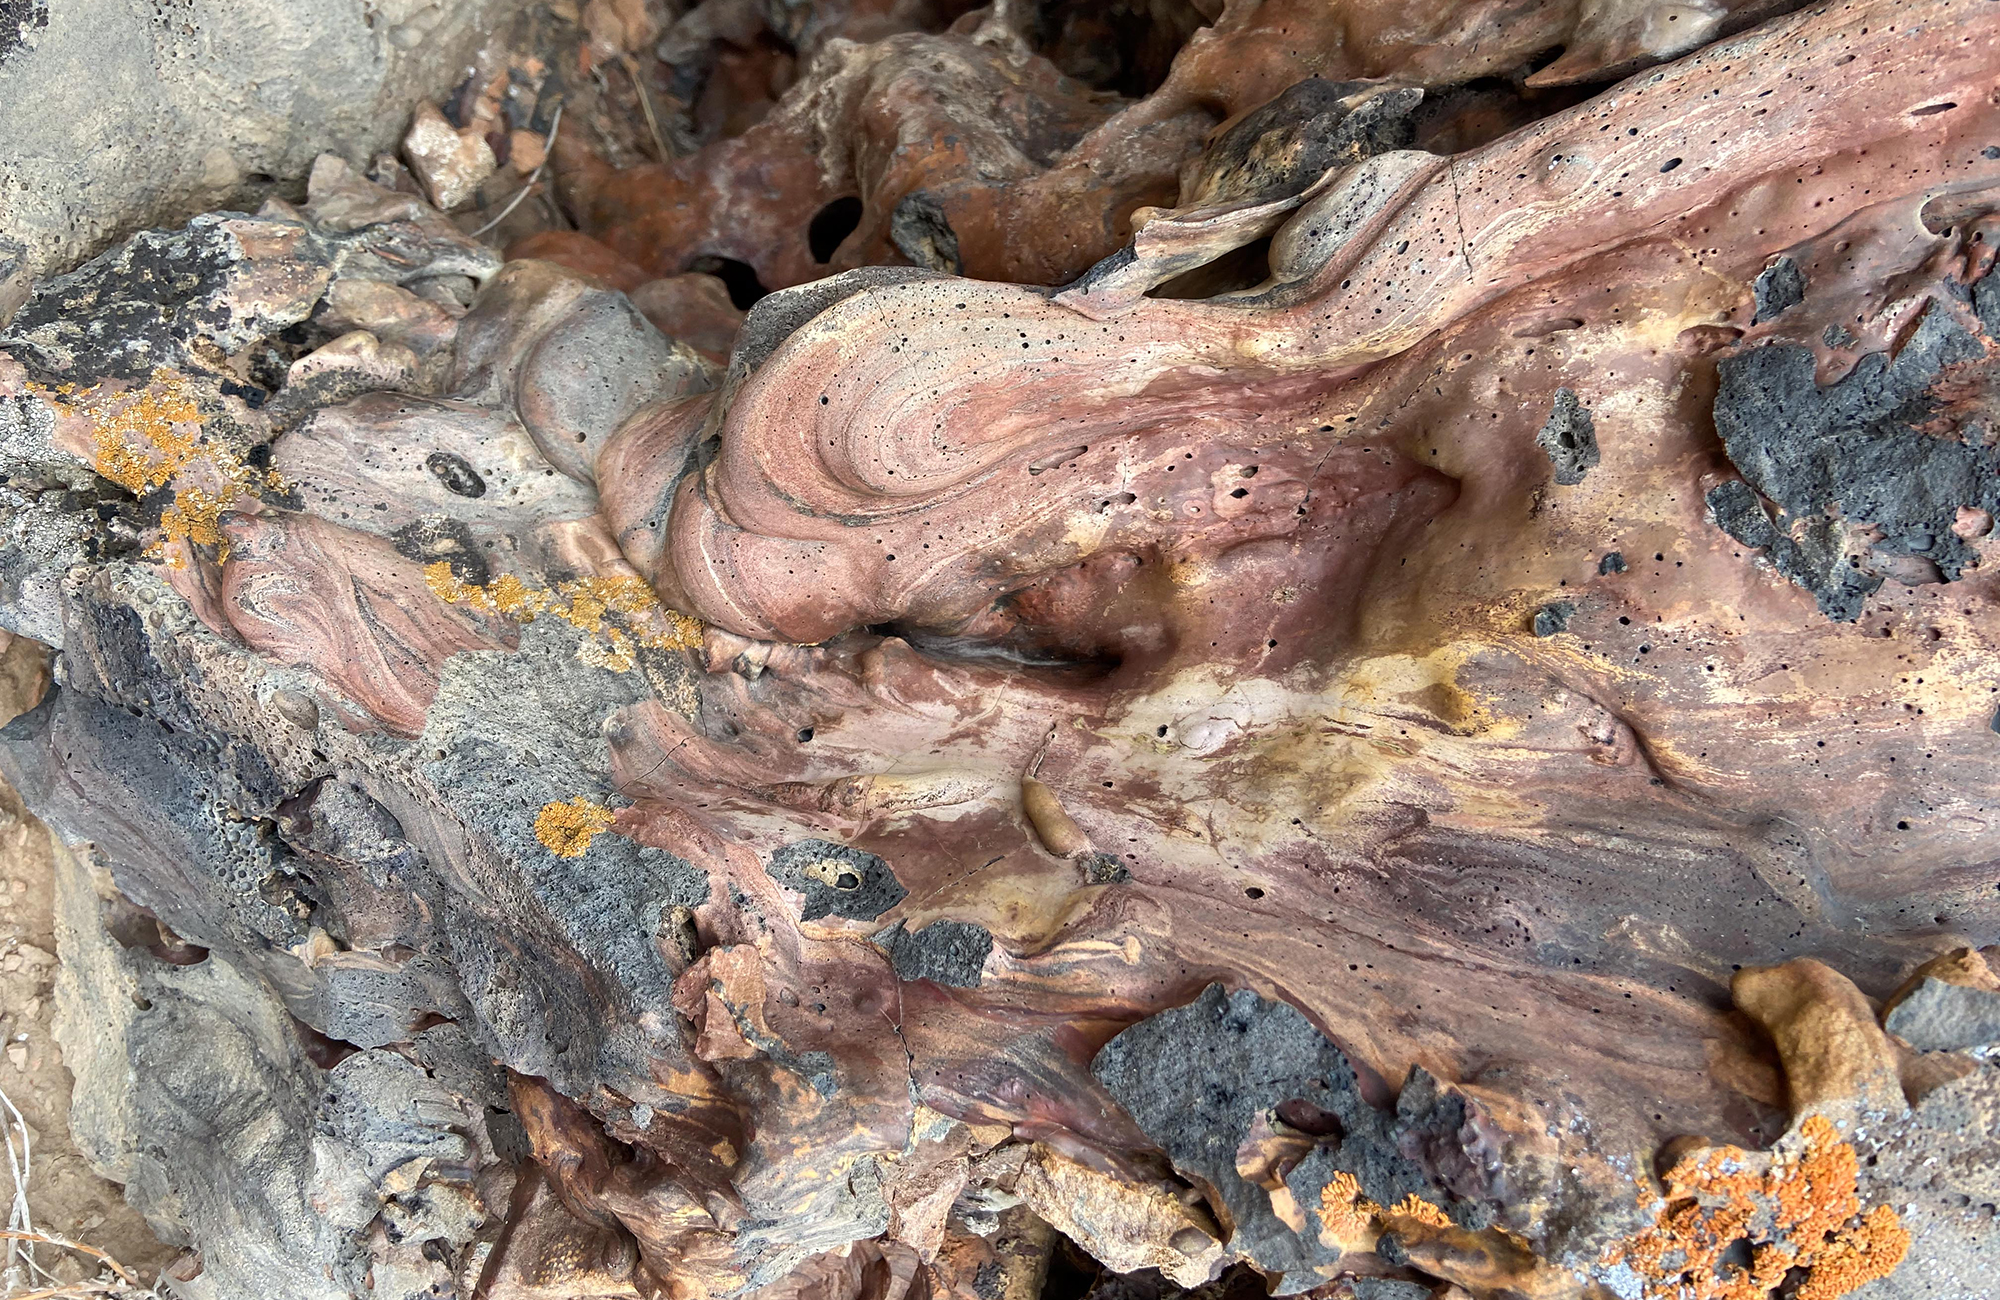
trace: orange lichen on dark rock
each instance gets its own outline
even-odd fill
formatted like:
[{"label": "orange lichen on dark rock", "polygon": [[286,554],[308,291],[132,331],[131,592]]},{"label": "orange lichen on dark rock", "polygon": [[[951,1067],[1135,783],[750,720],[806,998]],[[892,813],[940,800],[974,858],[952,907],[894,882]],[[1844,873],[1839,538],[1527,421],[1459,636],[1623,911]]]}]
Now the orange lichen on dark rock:
[{"label": "orange lichen on dark rock", "polygon": [[1385,1208],[1363,1194],[1359,1182],[1352,1173],[1337,1170],[1321,1192],[1318,1209],[1324,1236],[1342,1245],[1343,1249],[1366,1249],[1385,1230],[1401,1221],[1431,1228],[1446,1229],[1456,1226],[1444,1209],[1412,1192],[1393,1206]]},{"label": "orange lichen on dark rock", "polygon": [[1351,1172],[1337,1171],[1321,1191],[1319,1213],[1324,1235],[1348,1248],[1354,1248],[1364,1240],[1371,1241],[1379,1232],[1376,1221],[1382,1208],[1364,1195],[1357,1179]]},{"label": "orange lichen on dark rock", "polygon": [[1382,1212],[1381,1218],[1390,1219],[1409,1219],[1429,1227],[1444,1228],[1453,1226],[1449,1215],[1438,1206],[1412,1193],[1402,1201]]},{"label": "orange lichen on dark rock", "polygon": [[[1724,1146],[1687,1156],[1665,1173],[1667,1192],[1652,1226],[1615,1248],[1612,1256],[1633,1268],[1645,1282],[1647,1300],[1760,1300],[1774,1294],[1793,1268],[1807,1271],[1798,1296],[1829,1300],[1891,1273],[1904,1257],[1910,1239],[1893,1207],[1877,1206],[1863,1213],[1857,1186],[1858,1160],[1854,1148],[1825,1116],[1812,1113],[1771,1153]],[[1747,1269],[1725,1258],[1747,1246],[1751,1263]]]}]

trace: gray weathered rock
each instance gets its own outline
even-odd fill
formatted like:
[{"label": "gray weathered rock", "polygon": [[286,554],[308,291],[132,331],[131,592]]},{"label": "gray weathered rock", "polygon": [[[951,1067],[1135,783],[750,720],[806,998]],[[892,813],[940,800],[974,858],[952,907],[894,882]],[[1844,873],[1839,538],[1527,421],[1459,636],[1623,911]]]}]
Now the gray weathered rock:
[{"label": "gray weathered rock", "polygon": [[1919,1051],[1962,1050],[2000,1043],[2000,993],[1927,977],[1890,1011],[1884,1027]]},{"label": "gray weathered rock", "polygon": [[0,6],[0,103],[12,105],[0,138],[0,230],[25,245],[27,270],[39,276],[94,253],[111,240],[145,226],[176,223],[209,208],[253,206],[281,184],[304,176],[318,153],[331,150],[357,163],[400,138],[414,100],[441,95],[462,78],[483,42],[523,0],[183,0],[170,4],[133,4],[123,0],[36,2]]}]

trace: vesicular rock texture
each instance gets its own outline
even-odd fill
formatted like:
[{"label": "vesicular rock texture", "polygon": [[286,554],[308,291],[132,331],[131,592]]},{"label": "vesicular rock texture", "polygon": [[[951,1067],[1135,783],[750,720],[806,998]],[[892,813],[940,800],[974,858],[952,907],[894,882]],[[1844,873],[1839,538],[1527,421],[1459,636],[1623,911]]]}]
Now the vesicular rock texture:
[{"label": "vesicular rock texture", "polygon": [[[57,688],[0,736],[8,779],[87,851],[66,906],[80,1129],[160,1230],[201,1254],[186,1296],[1028,1298],[1098,1266],[1095,1293],[1670,1300],[1975,1296],[1992,1275],[2000,1156],[1999,979],[1978,946],[2000,937],[2000,636],[1991,570],[2000,325],[2000,9],[1985,0],[1852,0],[1796,10],[1724,4],[753,6],[709,2],[665,31],[658,57],[691,77],[673,160],[616,171],[580,129],[553,152],[578,229],[534,234],[506,262],[409,194],[324,159],[306,201],[143,235],[30,296],[0,340],[4,622],[53,648]],[[726,363],[661,329],[713,271],[750,303]],[[798,79],[754,124],[718,127],[704,89],[774,72],[783,50]]]}]

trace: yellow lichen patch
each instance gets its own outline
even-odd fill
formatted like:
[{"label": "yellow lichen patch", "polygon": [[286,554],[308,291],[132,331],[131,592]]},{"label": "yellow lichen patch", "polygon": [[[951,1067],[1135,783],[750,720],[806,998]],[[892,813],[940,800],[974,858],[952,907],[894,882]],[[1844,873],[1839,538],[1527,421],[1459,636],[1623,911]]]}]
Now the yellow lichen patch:
[{"label": "yellow lichen patch", "polygon": [[1445,1228],[1452,1226],[1452,1221],[1441,1208],[1412,1193],[1385,1213],[1387,1218],[1407,1218],[1432,1227]]},{"label": "yellow lichen patch", "polygon": [[551,588],[532,588],[510,573],[484,586],[464,582],[453,573],[448,562],[438,561],[425,567],[426,584],[441,601],[526,623],[546,613],[561,619],[592,637],[577,652],[585,662],[621,672],[630,671],[637,663],[636,648],[679,649],[700,645],[704,627],[699,620],[661,605],[648,585],[636,575],[599,576],[562,582]]},{"label": "yellow lichen patch", "polygon": [[163,368],[155,370],[145,388],[112,392],[90,390],[80,393],[68,386],[41,394],[60,418],[82,420],[89,428],[92,467],[101,475],[138,496],[172,485],[174,495],[161,517],[161,546],[177,542],[224,547],[219,517],[261,484],[280,491],[284,484],[274,471],[260,471],[246,464],[229,449],[202,439],[202,416],[193,387],[182,374]]},{"label": "yellow lichen patch", "polygon": [[[1813,1114],[1800,1125],[1797,1145],[1765,1158],[1740,1148],[1720,1147],[1679,1163],[1667,1173],[1668,1194],[1652,1226],[1615,1248],[1610,1258],[1623,1261],[1644,1278],[1646,1300],[1768,1300],[1793,1269],[1807,1270],[1794,1300],[1833,1300],[1892,1272],[1906,1254],[1910,1239],[1893,1209],[1883,1205],[1861,1214],[1856,1153],[1826,1117]],[[1722,1261],[1738,1241],[1753,1246],[1749,1270]]]},{"label": "yellow lichen patch", "polygon": [[609,829],[615,816],[611,810],[581,797],[564,802],[551,802],[543,806],[535,820],[535,833],[538,840],[553,853],[564,858],[578,858],[586,852],[596,835]]}]

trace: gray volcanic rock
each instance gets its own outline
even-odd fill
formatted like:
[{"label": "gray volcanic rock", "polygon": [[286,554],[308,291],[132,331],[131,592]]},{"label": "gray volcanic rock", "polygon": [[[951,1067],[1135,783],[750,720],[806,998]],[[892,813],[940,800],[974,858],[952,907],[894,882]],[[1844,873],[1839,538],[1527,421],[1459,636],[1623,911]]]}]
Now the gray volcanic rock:
[{"label": "gray volcanic rock", "polygon": [[14,106],[0,141],[0,230],[22,243],[29,273],[42,276],[97,252],[109,241],[151,224],[174,224],[211,207],[250,206],[303,178],[317,155],[330,150],[357,164],[399,140],[414,100],[442,94],[461,79],[483,40],[522,5],[520,0],[182,0],[137,6],[120,0],[12,0],[0,6],[0,101]]}]

